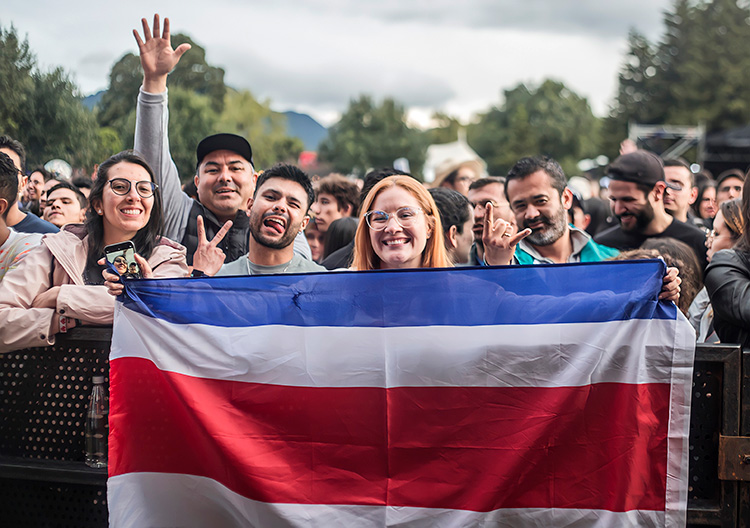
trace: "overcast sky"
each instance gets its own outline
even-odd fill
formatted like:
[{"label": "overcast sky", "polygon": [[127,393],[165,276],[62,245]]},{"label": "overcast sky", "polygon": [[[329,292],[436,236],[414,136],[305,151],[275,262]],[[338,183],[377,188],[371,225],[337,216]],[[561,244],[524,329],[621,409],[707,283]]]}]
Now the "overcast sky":
[{"label": "overcast sky", "polygon": [[672,3],[668,0],[465,0],[461,2],[442,0],[277,0],[273,2],[217,0],[187,7],[188,2],[131,0],[119,3],[72,0],[66,3],[41,0],[15,4],[0,17],[4,29],[12,23],[21,35],[26,36],[42,67],[62,66],[73,75],[85,95],[107,88],[110,67],[125,53],[138,51],[130,30],[140,27],[140,17],[152,19],[154,11],[171,19],[173,32],[184,32],[207,50],[208,63],[225,68],[225,82],[232,87],[251,90],[257,97],[271,99],[273,109],[305,111],[329,126],[352,99],[365,92],[379,99],[389,95],[409,107],[412,121],[423,124],[435,109],[467,120],[475,113],[501,103],[501,91],[523,82],[537,83],[546,78],[558,79],[588,100],[596,114],[605,115],[615,93],[618,71],[623,60],[628,30],[633,27],[654,41],[662,35],[662,12]]}]

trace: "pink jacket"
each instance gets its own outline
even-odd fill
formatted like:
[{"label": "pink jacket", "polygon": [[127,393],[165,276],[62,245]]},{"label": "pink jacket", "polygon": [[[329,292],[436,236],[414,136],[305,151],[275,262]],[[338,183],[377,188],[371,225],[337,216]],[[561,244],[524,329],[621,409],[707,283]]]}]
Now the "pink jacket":
[{"label": "pink jacket", "polygon": [[[68,225],[59,233],[46,235],[39,246],[30,251],[17,268],[8,272],[0,283],[0,353],[31,347],[44,347],[54,343],[54,335],[50,335],[54,312],[91,324],[100,325],[112,324],[115,300],[103,285],[85,285],[83,280],[88,248],[86,233],[82,225]],[[148,260],[156,277],[181,277],[187,275],[186,252],[184,247],[166,238],[162,238]],[[38,296],[55,286],[61,286],[57,299],[56,309],[36,307],[35,302]]]}]

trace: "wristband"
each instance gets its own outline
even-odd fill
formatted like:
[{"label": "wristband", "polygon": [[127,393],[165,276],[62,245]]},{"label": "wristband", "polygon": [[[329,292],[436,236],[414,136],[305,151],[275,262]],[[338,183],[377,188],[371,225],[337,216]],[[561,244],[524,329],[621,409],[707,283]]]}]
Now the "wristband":
[{"label": "wristband", "polygon": [[195,278],[208,277],[208,275],[201,270],[195,269],[193,269],[190,275],[191,278]]},{"label": "wristband", "polygon": [[67,333],[68,329],[68,317],[64,316],[59,317],[59,329],[60,333]]}]

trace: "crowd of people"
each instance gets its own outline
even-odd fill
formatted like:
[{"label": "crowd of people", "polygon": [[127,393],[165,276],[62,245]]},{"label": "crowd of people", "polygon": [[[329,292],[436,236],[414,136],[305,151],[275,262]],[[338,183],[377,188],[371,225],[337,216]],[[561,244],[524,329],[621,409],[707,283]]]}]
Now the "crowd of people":
[{"label": "crowd of people", "polygon": [[134,147],[100,163],[92,180],[79,185],[39,168],[26,173],[24,145],[7,136],[0,137],[0,352],[53,343],[56,334],[78,325],[112,323],[115,296],[121,294],[129,273],[106,265],[106,248],[130,241],[139,273],[143,278],[224,276],[357,270],[553,264],[661,257],[668,265],[659,298],[676,302],[695,327],[697,341],[750,343],[747,330],[750,326],[750,234],[744,231],[750,212],[750,188],[742,171],[728,171],[717,178],[695,174],[683,159],[664,160],[649,151],[627,148],[608,166],[601,182],[579,177],[569,179],[555,160],[544,156],[523,157],[502,178],[483,175],[474,160],[458,162],[428,188],[408,173],[392,168],[373,170],[361,180],[334,174],[313,180],[295,165],[281,164],[256,171],[251,144],[239,135],[224,133],[208,136],[196,146],[195,198],[184,191],[169,147],[167,77],[190,45],[171,46],[167,19],[162,30],[156,16],[152,28],[144,19],[142,35],[135,31],[145,77],[138,97]]}]

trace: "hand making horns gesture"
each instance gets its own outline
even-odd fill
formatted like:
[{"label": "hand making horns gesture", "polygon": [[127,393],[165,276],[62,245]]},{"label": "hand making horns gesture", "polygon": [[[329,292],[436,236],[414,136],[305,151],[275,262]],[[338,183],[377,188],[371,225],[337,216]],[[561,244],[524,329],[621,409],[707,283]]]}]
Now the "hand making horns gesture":
[{"label": "hand making horns gesture", "polygon": [[533,232],[528,228],[518,233],[515,225],[500,218],[494,219],[494,208],[491,202],[486,203],[482,241],[484,248],[484,260],[489,265],[507,265],[511,263],[515,248],[518,242]]},{"label": "hand making horns gesture", "polygon": [[197,248],[193,256],[193,268],[211,276],[215,275],[224,263],[226,257],[222,249],[217,246],[228,232],[233,224],[231,220],[227,221],[216,234],[210,242],[207,239],[203,217],[198,215],[197,220],[198,244]]},{"label": "hand making horns gesture", "polygon": [[143,40],[135,28],[133,33],[139,48],[140,58],[144,73],[144,90],[150,93],[159,93],[165,91],[167,75],[174,69],[183,54],[191,48],[190,44],[185,43],[180,45],[176,50],[171,47],[170,24],[168,17],[164,19],[163,30],[160,37],[160,24],[159,15],[155,13],[153,23],[153,34],[149,27],[148,22],[144,17],[141,21],[143,29]]}]

